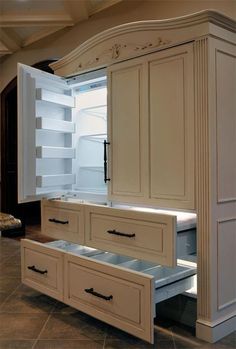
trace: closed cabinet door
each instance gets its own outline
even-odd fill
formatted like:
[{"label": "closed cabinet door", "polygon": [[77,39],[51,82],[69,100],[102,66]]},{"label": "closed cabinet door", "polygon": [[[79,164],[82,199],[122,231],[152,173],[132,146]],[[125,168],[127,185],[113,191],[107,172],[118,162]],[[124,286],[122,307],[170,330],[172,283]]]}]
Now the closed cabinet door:
[{"label": "closed cabinet door", "polygon": [[108,98],[108,110],[109,118],[108,122],[109,138],[110,144],[108,154],[110,185],[109,195],[114,199],[122,199],[126,201],[131,197],[137,199],[144,197],[144,178],[146,166],[145,163],[146,160],[145,155],[146,148],[144,145],[143,131],[144,127],[145,99],[144,101],[145,75],[142,60],[137,59],[130,62],[125,62],[111,67],[108,73],[108,89],[109,93]]},{"label": "closed cabinet door", "polygon": [[193,60],[192,45],[189,44],[166,50],[152,56],[149,62],[149,153],[149,196],[150,200],[155,201],[162,206],[193,209],[194,207],[194,115]]},{"label": "closed cabinet door", "polygon": [[140,203],[183,209],[194,209],[194,121],[193,54],[192,43],[150,54],[133,60],[115,65],[109,69],[109,94],[108,98],[109,112],[109,134],[110,140],[109,157],[110,189],[109,194],[111,200],[130,202],[134,201]]}]

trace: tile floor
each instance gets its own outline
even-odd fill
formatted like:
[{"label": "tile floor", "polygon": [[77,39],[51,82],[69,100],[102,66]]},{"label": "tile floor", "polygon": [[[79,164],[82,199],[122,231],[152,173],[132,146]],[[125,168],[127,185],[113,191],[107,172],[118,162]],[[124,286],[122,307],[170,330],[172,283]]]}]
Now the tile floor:
[{"label": "tile floor", "polygon": [[[144,349],[148,348],[171,349],[203,348],[208,349],[212,348],[219,349],[236,349],[236,331],[232,334],[215,344],[210,344],[196,339],[191,329],[182,326],[178,324],[165,321],[158,319],[155,320],[155,344],[151,345],[137,339],[132,336],[103,323],[33,290],[21,284],[20,279],[20,243],[19,239],[12,239],[0,237],[0,349],[109,349]],[[38,235],[36,229],[28,229],[27,235],[34,239],[38,240]]]}]

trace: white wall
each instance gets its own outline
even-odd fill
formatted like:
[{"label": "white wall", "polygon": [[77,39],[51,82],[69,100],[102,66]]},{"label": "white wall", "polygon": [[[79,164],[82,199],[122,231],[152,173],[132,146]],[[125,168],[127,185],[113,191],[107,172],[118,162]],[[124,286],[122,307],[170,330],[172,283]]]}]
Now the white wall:
[{"label": "white wall", "polygon": [[87,39],[99,32],[111,27],[127,22],[151,19],[161,19],[175,17],[192,13],[205,9],[214,9],[222,12],[227,15],[236,19],[236,0],[208,0],[204,1],[198,0],[167,0],[163,1],[155,0],[124,0],[124,1],[104,11],[93,16],[88,20],[82,22],[71,28],[65,29],[49,37],[22,49],[12,55],[4,57],[0,65],[0,92],[16,75],[17,62],[19,62],[30,65],[43,60],[62,57]]}]

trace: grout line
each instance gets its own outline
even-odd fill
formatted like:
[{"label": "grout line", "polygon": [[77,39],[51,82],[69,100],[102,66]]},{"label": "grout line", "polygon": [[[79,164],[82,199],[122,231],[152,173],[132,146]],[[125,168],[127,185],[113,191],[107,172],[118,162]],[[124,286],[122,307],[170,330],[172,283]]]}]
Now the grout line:
[{"label": "grout line", "polygon": [[34,349],[36,345],[38,340],[39,340],[40,336],[45,328],[52,314],[51,312],[50,312],[47,319],[46,320],[36,339],[35,340],[35,341],[31,349]]},{"label": "grout line", "polygon": [[106,344],[107,332],[104,338],[103,347],[102,349],[105,349]]},{"label": "grout line", "polygon": [[16,287],[7,297],[1,304],[0,307],[0,311],[1,313],[1,309],[5,304],[8,300],[15,292],[21,285],[21,281],[20,284],[17,286]]},{"label": "grout line", "polygon": [[13,258],[14,257],[19,253],[17,252],[15,252],[15,253],[9,256],[4,257],[4,258],[0,263],[0,265],[3,265],[9,261],[9,259]]},{"label": "grout line", "polygon": [[38,337],[36,338],[34,343],[31,349],[34,349],[36,345],[38,340],[39,340],[41,334],[45,328],[50,318],[53,314],[54,309],[55,309],[58,302],[57,300],[49,313],[48,317],[43,326],[40,332],[39,333]]}]

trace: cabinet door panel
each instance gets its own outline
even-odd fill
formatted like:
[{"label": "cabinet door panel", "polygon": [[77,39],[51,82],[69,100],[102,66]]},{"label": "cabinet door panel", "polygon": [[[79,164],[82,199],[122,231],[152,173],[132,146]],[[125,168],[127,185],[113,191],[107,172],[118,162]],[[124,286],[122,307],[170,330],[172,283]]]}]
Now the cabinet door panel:
[{"label": "cabinet door panel", "polygon": [[150,198],[161,200],[165,207],[168,202],[173,207],[194,208],[193,196],[194,186],[193,170],[194,162],[194,122],[193,99],[193,79],[192,48],[191,44],[171,49],[152,56],[152,58],[149,62],[149,85],[150,93],[149,97],[150,115],[149,133],[150,141]]},{"label": "cabinet door panel", "polygon": [[75,125],[72,119],[72,109],[75,105],[75,101],[70,88],[64,78],[59,77],[38,70],[19,63],[18,66],[18,202],[28,202],[38,200],[43,197],[51,195],[57,195],[60,191],[71,189],[71,185],[75,183],[75,174],[73,173],[72,162],[75,155],[75,149],[72,148],[72,135],[75,131]]},{"label": "cabinet door panel", "polygon": [[142,141],[141,137],[142,111],[142,98],[141,93],[143,82],[143,66],[140,64],[131,65],[126,63],[114,67],[109,71],[110,94],[110,108],[109,112],[110,116],[110,141],[111,139],[110,150],[111,163],[110,170],[111,184],[110,193],[112,197],[117,196],[142,196],[143,186],[142,179]]}]

